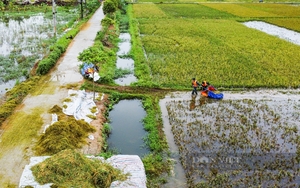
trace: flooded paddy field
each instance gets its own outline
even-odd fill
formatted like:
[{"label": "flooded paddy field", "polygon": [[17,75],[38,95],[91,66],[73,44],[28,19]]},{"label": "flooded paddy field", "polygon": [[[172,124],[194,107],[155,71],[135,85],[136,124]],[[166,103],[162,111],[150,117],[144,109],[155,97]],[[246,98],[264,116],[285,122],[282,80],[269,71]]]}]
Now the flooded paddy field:
[{"label": "flooded paddy field", "polygon": [[55,43],[57,39],[64,34],[64,29],[66,29],[66,25],[69,21],[77,16],[77,12],[75,8],[74,10],[68,10],[66,16],[66,12],[60,10],[57,15],[57,31],[55,36],[52,17],[44,13],[34,13],[31,15],[22,16],[22,15],[13,17],[6,13],[0,17],[0,97],[9,89],[10,89],[14,86],[16,82],[24,81],[28,76],[30,71],[34,64],[41,60],[44,56],[48,54],[51,45]]},{"label": "flooded paddy field", "polygon": [[133,59],[128,57],[126,58],[121,57],[119,56],[127,55],[129,54],[131,47],[131,37],[129,33],[120,33],[120,35],[119,37],[120,41],[118,45],[119,50],[117,53],[118,56],[116,64],[117,69],[119,69],[126,70],[128,73],[119,78],[115,79],[115,83],[122,86],[129,85],[134,82],[138,80],[137,79],[133,73],[134,67],[134,61]]},{"label": "flooded paddy field", "polygon": [[224,100],[214,100],[197,96],[196,98],[191,97],[189,93],[172,93],[163,100],[167,114],[168,121],[164,122],[165,129],[170,129],[173,135],[171,139],[167,134],[168,142],[174,142],[178,149],[178,153],[181,164],[185,172],[188,187],[217,186],[244,187],[255,186],[270,187],[295,186],[300,184],[299,171],[300,121],[300,90],[263,90],[259,91],[239,92],[224,92]]}]

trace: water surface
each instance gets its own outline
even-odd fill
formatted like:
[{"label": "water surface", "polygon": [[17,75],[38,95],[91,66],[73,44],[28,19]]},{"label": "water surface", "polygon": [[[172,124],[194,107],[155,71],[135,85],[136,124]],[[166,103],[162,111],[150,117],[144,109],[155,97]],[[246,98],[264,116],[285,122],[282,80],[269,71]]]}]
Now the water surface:
[{"label": "water surface", "polygon": [[146,113],[142,106],[141,100],[122,100],[115,104],[113,110],[109,114],[110,124],[112,128],[112,131],[107,141],[110,149],[116,150],[121,154],[138,155],[141,157],[144,155],[149,153],[149,149],[145,145],[143,138],[146,137],[147,133],[143,127],[142,119],[146,116]]}]

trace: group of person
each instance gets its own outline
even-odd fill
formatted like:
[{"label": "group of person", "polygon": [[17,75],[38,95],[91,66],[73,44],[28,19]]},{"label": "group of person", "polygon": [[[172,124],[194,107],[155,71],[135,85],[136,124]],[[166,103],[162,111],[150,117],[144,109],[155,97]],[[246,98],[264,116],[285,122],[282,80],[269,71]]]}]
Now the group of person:
[{"label": "group of person", "polygon": [[202,81],[201,85],[195,78],[192,78],[192,86],[193,88],[192,95],[196,95],[198,94],[197,89],[199,86],[200,88],[200,90],[206,92],[211,91],[215,91],[215,88],[206,81]]}]

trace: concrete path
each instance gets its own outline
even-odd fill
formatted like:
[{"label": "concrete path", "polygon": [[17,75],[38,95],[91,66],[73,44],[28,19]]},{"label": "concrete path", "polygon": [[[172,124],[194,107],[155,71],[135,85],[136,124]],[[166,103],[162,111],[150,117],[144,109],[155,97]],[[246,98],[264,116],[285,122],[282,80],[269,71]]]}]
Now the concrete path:
[{"label": "concrete path", "polygon": [[85,49],[93,45],[97,32],[101,30],[101,21],[104,17],[103,13],[102,8],[99,8],[93,16],[76,36],[73,41],[70,45],[65,54],[61,59],[57,68],[57,70],[52,73],[50,81],[54,82],[58,82],[62,85],[79,82],[83,80],[83,78],[79,71],[79,65],[83,62],[79,62],[77,58],[79,54]]},{"label": "concrete path", "polygon": [[[36,96],[27,96],[24,101],[17,110],[30,113],[32,109],[37,108],[45,109],[45,114],[43,115],[44,123],[47,124],[51,123],[51,114],[47,114],[47,111],[54,105],[62,103],[62,100],[68,96],[67,89],[60,87],[65,85],[84,81],[79,71],[79,65],[82,63],[77,60],[79,53],[93,45],[97,32],[101,30],[101,20],[105,17],[102,10],[102,5],[94,14],[86,24],[85,24],[69,46],[64,54],[57,63],[56,67],[44,84],[40,86],[40,94]],[[23,169],[29,161],[29,159],[32,155],[25,152],[31,146],[22,144],[17,146],[8,152],[2,153],[0,148],[1,155],[0,156],[0,187],[7,187],[7,184],[14,185],[18,185]],[[8,121],[4,134],[10,130],[10,124]]]}]

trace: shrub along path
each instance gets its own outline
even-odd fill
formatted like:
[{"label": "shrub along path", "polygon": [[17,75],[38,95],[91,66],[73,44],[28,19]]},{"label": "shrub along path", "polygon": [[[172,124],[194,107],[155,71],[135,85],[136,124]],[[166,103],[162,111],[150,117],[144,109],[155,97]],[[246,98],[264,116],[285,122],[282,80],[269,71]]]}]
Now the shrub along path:
[{"label": "shrub along path", "polygon": [[[83,78],[79,72],[79,66],[81,63],[77,60],[77,56],[85,49],[93,45],[97,33],[101,28],[101,21],[104,17],[102,5],[94,14],[88,22],[82,27],[80,32],[75,37],[65,53],[58,61],[57,65],[51,73],[43,78],[43,83],[39,85],[37,91],[32,95],[27,96],[22,104],[17,109],[12,116],[9,117],[3,125],[0,136],[0,187],[15,187],[17,186],[24,167],[29,161],[30,157],[34,155],[31,149],[38,136],[42,131],[44,125],[51,123],[51,115],[47,112],[53,105],[62,105],[63,100],[67,97],[67,89],[71,86],[76,88],[83,79]],[[85,153],[89,152],[91,148],[84,149]],[[102,122],[102,120],[98,120],[98,124]],[[99,148],[97,143],[95,147]]]}]

